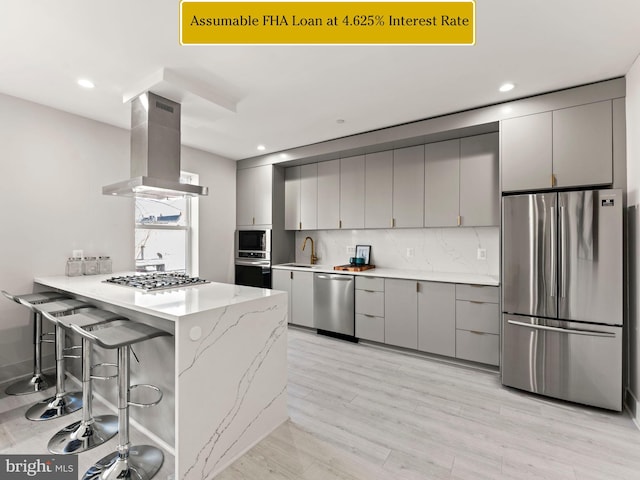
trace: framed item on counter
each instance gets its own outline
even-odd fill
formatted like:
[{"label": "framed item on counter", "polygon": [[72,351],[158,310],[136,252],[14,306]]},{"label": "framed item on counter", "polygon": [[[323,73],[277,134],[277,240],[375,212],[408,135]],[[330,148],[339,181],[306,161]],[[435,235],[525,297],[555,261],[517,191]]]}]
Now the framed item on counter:
[{"label": "framed item on counter", "polygon": [[356,252],[355,250],[356,257],[359,257],[364,258],[364,264],[367,265],[370,263],[370,258],[371,246],[369,245],[357,245],[356,248]]}]

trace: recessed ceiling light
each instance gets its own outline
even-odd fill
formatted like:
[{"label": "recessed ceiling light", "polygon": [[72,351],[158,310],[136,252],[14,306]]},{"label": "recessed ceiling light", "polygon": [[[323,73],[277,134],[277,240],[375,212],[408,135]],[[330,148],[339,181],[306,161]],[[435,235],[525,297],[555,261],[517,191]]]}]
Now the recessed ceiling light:
[{"label": "recessed ceiling light", "polygon": [[507,92],[512,90],[516,86],[512,83],[504,83],[499,87],[499,91],[502,92]]},{"label": "recessed ceiling light", "polygon": [[94,83],[87,79],[82,78],[77,80],[78,85],[88,89],[91,89],[95,87]]},{"label": "recessed ceiling light", "polygon": [[289,158],[288,157],[288,154],[286,153],[281,153],[280,156],[280,158],[285,159]]},{"label": "recessed ceiling light", "polygon": [[344,124],[345,122],[345,120],[343,119],[337,119],[336,122],[338,124]]},{"label": "recessed ceiling light", "polygon": [[266,147],[263,145],[258,145],[257,148],[257,150],[262,151],[266,150]]}]

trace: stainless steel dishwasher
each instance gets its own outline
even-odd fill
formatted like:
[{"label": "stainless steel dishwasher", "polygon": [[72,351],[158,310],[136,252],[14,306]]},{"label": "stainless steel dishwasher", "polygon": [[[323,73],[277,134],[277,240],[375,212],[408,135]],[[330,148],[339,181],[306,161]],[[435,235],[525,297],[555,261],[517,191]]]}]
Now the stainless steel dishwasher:
[{"label": "stainless steel dishwasher", "polygon": [[319,273],[314,273],[314,326],[321,333],[327,332],[345,335],[353,337],[355,333],[354,290],[354,276],[350,275]]}]

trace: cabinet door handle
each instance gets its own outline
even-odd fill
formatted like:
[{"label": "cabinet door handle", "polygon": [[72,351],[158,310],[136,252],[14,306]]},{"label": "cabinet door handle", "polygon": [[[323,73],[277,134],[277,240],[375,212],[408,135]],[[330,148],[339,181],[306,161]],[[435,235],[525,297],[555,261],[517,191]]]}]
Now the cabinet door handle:
[{"label": "cabinet door handle", "polygon": [[457,225],[460,226],[461,226],[461,217],[459,214],[457,217]]},{"label": "cabinet door handle", "polygon": [[391,226],[393,229],[396,225],[396,221],[395,218],[392,218],[391,221]]},{"label": "cabinet door handle", "polygon": [[369,290],[365,289],[364,291],[368,293],[375,293],[375,291],[371,290]]},{"label": "cabinet door handle", "polygon": [[418,282],[416,282],[416,292],[420,293],[418,292],[420,292],[420,283]]},{"label": "cabinet door handle", "polygon": [[477,301],[470,300],[469,302],[475,304],[484,304],[487,302]]},{"label": "cabinet door handle", "polygon": [[290,271],[290,279],[293,279],[293,271]]},{"label": "cabinet door handle", "polygon": [[299,222],[299,230],[302,230],[302,224],[303,223]]},{"label": "cabinet door handle", "polygon": [[365,317],[371,318],[375,318],[375,316],[373,315],[368,314],[364,314]]},{"label": "cabinet door handle", "polygon": [[341,230],[342,226],[342,222],[343,221],[339,220],[339,227]]},{"label": "cabinet door handle", "polygon": [[470,331],[470,333],[478,335],[485,335],[485,332],[475,331]]},{"label": "cabinet door handle", "polygon": [[255,225],[255,217],[252,217],[252,224]]},{"label": "cabinet door handle", "polygon": [[551,186],[554,187],[556,186],[557,182],[555,175],[556,174],[551,174]]}]

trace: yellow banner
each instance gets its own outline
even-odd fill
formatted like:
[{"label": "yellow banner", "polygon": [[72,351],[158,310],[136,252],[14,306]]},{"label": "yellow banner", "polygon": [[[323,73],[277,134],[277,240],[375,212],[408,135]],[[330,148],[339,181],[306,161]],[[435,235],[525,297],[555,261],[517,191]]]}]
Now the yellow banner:
[{"label": "yellow banner", "polygon": [[225,44],[402,44],[473,45],[475,41],[475,1],[454,2],[254,2],[211,2],[181,1],[180,40],[182,45]]}]

